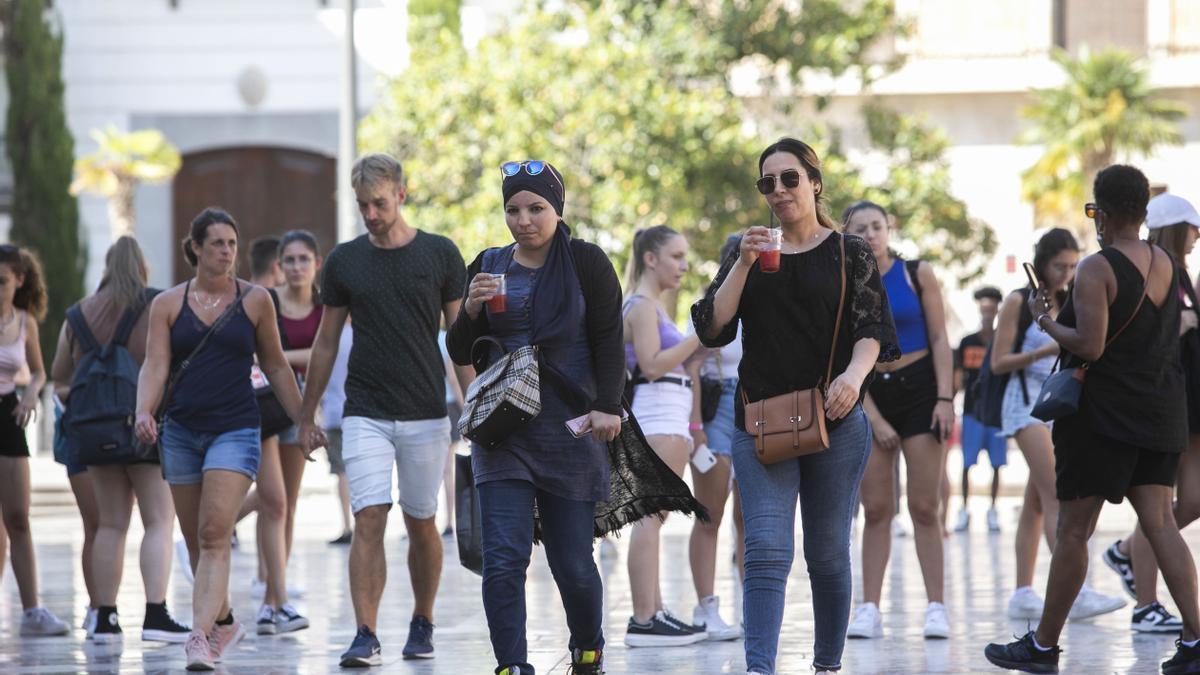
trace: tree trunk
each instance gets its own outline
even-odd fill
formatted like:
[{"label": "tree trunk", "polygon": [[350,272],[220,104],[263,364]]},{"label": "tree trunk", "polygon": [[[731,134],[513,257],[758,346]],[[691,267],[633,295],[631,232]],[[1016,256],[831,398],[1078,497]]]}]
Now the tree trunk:
[{"label": "tree trunk", "polygon": [[121,177],[118,181],[118,186],[115,192],[108,200],[108,208],[113,241],[123,236],[134,236],[135,219],[134,214],[134,203],[135,183],[133,179],[128,177]]}]

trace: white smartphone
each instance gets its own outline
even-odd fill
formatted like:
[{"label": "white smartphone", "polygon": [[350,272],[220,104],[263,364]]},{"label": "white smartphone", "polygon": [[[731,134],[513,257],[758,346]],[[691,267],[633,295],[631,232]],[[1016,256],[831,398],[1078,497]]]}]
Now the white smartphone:
[{"label": "white smartphone", "polygon": [[691,462],[694,468],[701,473],[706,473],[714,467],[717,463],[716,457],[706,445],[701,445],[696,450],[691,459]]}]

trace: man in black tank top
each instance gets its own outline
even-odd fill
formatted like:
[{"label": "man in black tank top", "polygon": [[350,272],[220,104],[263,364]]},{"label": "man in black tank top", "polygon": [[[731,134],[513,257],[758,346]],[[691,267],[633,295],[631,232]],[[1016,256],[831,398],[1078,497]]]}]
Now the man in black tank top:
[{"label": "man in black tank top", "polygon": [[1164,675],[1200,671],[1200,622],[1194,561],[1178,530],[1170,505],[1179,458],[1187,443],[1185,391],[1178,353],[1179,315],[1173,264],[1166,252],[1137,239],[1149,196],[1149,182],[1137,168],[1114,164],[1099,173],[1093,187],[1096,203],[1086,205],[1087,215],[1093,219],[1103,251],[1081,261],[1070,301],[1054,322],[1045,312],[1044,292],[1030,296],[1036,324],[1064,348],[1066,366],[1089,364],[1077,412],[1055,419],[1056,488],[1060,502],[1059,536],[1052,558],[1042,616],[1037,630],[1008,645],[990,644],[984,654],[996,666],[1033,672],[1057,672],[1059,634],[1087,573],[1087,544],[1105,500],[1116,503],[1129,498],[1182,616],[1183,626],[1176,654],[1161,667]]}]

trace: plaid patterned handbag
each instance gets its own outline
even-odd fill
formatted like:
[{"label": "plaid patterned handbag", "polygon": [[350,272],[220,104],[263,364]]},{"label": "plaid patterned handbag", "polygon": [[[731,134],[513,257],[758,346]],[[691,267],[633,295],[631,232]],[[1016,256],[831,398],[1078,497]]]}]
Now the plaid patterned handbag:
[{"label": "plaid patterned handbag", "polygon": [[472,382],[467,391],[463,413],[457,425],[461,435],[485,448],[493,447],[535,417],[541,412],[540,380],[537,347],[526,345],[506,354],[500,342],[493,337],[485,336],[475,341],[472,352],[480,348],[481,344],[490,343],[498,346],[503,354]]}]

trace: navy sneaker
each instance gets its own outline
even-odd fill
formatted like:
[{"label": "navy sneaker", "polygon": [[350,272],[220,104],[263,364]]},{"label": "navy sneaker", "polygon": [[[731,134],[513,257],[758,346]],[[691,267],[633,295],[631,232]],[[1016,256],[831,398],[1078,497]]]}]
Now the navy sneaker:
[{"label": "navy sneaker", "polygon": [[1032,673],[1057,673],[1059,656],[1061,649],[1056,646],[1047,650],[1039,649],[1034,643],[1034,632],[1030,631],[1015,642],[1006,645],[990,644],[985,648],[985,656],[989,662],[1002,668]]},{"label": "navy sneaker", "polygon": [[1121,553],[1119,547],[1122,540],[1117,540],[1105,550],[1102,556],[1103,562],[1118,575],[1127,594],[1136,599],[1136,586],[1131,557]]},{"label": "navy sneaker", "polygon": [[1183,644],[1181,640],[1176,640],[1177,651],[1171,659],[1162,663],[1161,670],[1164,675],[1175,675],[1187,673],[1200,673],[1200,645],[1190,646]]},{"label": "navy sneaker", "polygon": [[354,668],[376,666],[382,665],[381,646],[376,636],[366,625],[359,627],[356,635],[349,649],[341,655],[340,666],[344,668]]},{"label": "navy sneaker", "polygon": [[434,626],[426,617],[418,615],[411,620],[408,639],[402,653],[404,659],[429,659],[434,658],[434,649],[432,639]]}]

